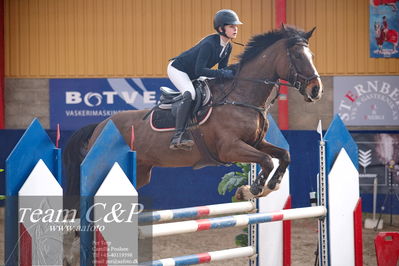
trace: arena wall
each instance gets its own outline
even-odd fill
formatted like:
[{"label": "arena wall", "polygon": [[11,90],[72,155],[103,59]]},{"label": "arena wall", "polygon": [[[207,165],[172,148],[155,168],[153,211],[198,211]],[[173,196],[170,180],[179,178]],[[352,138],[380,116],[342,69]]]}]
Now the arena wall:
[{"label": "arena wall", "polygon": [[[20,1],[6,0],[5,5],[5,74],[6,128],[25,128],[33,117],[39,117],[45,127],[49,128],[48,80],[52,78],[135,77],[166,77],[166,66],[169,59],[190,47],[205,35],[212,33],[212,15],[221,8],[230,8],[236,10],[244,24],[240,28],[238,42],[246,43],[252,35],[268,31],[275,27],[274,0],[168,0],[100,1],[88,0],[78,1],[64,0],[56,1],[24,0]],[[336,75],[397,75],[399,71],[398,59],[382,59],[368,58],[368,1],[358,0],[347,1],[339,0],[309,0],[303,1],[287,0],[287,23],[308,30],[317,25],[316,31],[310,42],[310,46],[315,55],[315,62],[325,86],[325,95],[319,103],[307,105],[293,90],[289,92],[289,119],[290,129],[313,129],[319,118],[327,125],[333,116],[332,77]],[[237,62],[233,57],[243,51],[242,46],[234,45],[231,63]],[[276,106],[272,108],[272,115],[277,119]]]}]

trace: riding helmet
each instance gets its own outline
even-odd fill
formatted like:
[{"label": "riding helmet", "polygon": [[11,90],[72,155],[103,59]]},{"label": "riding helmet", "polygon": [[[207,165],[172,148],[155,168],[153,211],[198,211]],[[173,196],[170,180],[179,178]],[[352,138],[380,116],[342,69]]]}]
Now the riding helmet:
[{"label": "riding helmet", "polygon": [[243,24],[239,19],[237,14],[232,10],[228,9],[222,9],[217,12],[214,17],[214,29],[219,33],[218,29],[219,27],[223,27],[226,25],[238,25]]}]

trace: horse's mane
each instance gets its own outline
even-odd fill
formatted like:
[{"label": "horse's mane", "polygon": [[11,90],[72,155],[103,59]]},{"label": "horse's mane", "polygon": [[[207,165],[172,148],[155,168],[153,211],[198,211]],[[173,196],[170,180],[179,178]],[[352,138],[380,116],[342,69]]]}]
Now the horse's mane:
[{"label": "horse's mane", "polygon": [[[259,55],[263,51],[267,48],[272,45],[276,42],[282,39],[288,39],[287,44],[287,48],[288,48],[298,43],[309,43],[305,36],[306,32],[293,26],[289,26],[285,25],[284,28],[277,29],[261,34],[253,36],[245,46],[244,52],[237,56],[239,63],[231,64],[226,68],[234,71],[236,74],[244,64],[250,61]],[[224,83],[225,79],[220,78],[214,80],[215,84],[220,84]]]},{"label": "horse's mane", "polygon": [[245,49],[243,53],[238,56],[240,66],[241,65],[245,64],[259,55],[263,51],[268,47],[272,45],[276,42],[282,39],[288,39],[287,46],[288,48],[297,43],[302,42],[307,42],[304,31],[296,28],[292,26],[285,26],[285,27],[277,30],[273,30],[265,33],[253,36],[247,44]]}]

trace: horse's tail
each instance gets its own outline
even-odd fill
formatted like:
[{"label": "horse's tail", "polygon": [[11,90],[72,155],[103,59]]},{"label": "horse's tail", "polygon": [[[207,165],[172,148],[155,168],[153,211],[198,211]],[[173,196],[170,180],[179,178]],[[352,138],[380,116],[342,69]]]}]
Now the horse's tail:
[{"label": "horse's tail", "polygon": [[64,196],[68,196],[68,199],[64,201],[65,208],[70,209],[74,209],[79,210],[79,204],[78,197],[74,198],[69,198],[72,196],[76,196],[80,195],[80,165],[87,153],[87,145],[89,140],[98,124],[91,124],[80,129],[74,132],[72,136],[69,139],[63,151],[62,157],[63,161],[63,180]]}]

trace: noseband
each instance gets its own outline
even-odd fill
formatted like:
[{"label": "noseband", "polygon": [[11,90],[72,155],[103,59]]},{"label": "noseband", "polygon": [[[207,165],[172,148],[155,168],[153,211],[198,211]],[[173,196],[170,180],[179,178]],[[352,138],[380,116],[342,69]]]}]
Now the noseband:
[{"label": "noseband", "polygon": [[[305,90],[310,81],[316,78],[319,78],[320,76],[316,74],[314,74],[311,76],[306,76],[300,73],[297,68],[295,64],[292,63],[292,56],[289,50],[289,48],[287,48],[287,55],[289,59],[289,61],[288,80],[292,87],[296,88],[302,95],[305,93]],[[308,47],[308,45],[304,43],[302,44],[296,44],[304,47]]]}]

